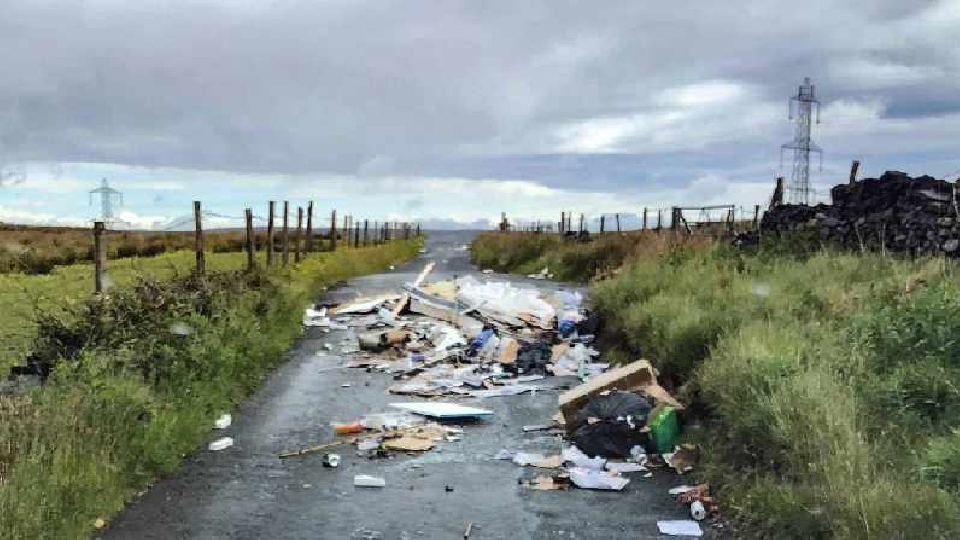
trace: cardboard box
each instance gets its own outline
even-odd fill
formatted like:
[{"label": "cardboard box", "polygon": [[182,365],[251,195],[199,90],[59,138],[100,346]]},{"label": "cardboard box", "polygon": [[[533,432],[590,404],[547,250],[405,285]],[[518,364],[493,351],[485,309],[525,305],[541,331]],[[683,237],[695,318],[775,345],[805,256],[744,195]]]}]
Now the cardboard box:
[{"label": "cardboard box", "polygon": [[[589,402],[592,397],[602,392],[615,389],[626,391],[636,391],[641,392],[648,387],[652,387],[656,389],[655,393],[661,398],[670,395],[657,385],[655,371],[649,362],[645,360],[641,360],[616,368],[600,375],[596,376],[560,395],[559,400],[560,411],[565,421],[565,426],[569,433],[576,429],[576,419],[578,411]],[[668,398],[675,402],[672,397]]]}]

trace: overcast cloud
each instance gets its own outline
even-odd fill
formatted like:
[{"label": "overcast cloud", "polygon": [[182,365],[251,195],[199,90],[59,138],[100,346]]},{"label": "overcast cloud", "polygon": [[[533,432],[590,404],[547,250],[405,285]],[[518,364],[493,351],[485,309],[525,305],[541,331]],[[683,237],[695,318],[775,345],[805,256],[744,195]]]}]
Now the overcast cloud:
[{"label": "overcast cloud", "polygon": [[791,138],[786,101],[806,75],[814,79],[824,104],[814,137],[825,150],[824,171],[812,175],[820,191],[844,178],[850,159],[862,158],[864,174],[878,175],[888,168],[944,176],[960,170],[960,47],[956,46],[960,1],[813,0],[805,4],[732,0],[727,2],[367,0],[241,2],[222,0],[0,0],[0,221],[82,220],[92,213],[82,195],[104,175],[131,193],[125,210],[144,227],[181,215],[191,199],[200,198],[232,212],[271,198],[310,198],[370,217],[418,218],[445,225],[497,218],[503,209],[518,217],[555,219],[560,210],[637,213],[642,205],[731,203],[750,206],[766,201],[779,165],[779,145]]}]

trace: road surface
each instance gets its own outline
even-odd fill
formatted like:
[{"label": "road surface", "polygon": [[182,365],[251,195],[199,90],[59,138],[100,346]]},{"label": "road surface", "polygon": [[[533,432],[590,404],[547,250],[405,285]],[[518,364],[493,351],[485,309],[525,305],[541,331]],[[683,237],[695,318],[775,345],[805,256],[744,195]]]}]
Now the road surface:
[{"label": "road surface", "polygon": [[[473,523],[471,539],[627,539],[658,538],[657,519],[686,519],[684,508],[670,500],[666,489],[684,482],[670,472],[658,471],[652,480],[634,472],[625,491],[528,491],[518,485],[518,478],[533,476],[535,471],[493,458],[501,448],[557,454],[561,442],[544,434],[522,432],[522,425],[547,423],[557,411],[557,391],[483,400],[481,406],[495,410],[492,422],[468,426],[461,442],[443,443],[439,448],[418,456],[399,454],[392,459],[371,461],[357,456],[352,448],[340,447],[343,463],[336,470],[322,467],[320,454],[278,460],[278,452],[331,440],[330,423],[388,410],[387,404],[398,399],[385,391],[394,382],[389,375],[337,367],[338,357],[316,355],[328,341],[336,347],[341,337],[312,328],[293,346],[288,359],[234,415],[234,424],[224,432],[211,432],[210,441],[225,434],[236,439],[234,447],[215,453],[203,448],[187,458],[176,473],[160,481],[124,511],[98,537],[108,539],[347,539],[354,538],[413,539],[462,539],[466,522]],[[462,246],[470,241],[469,233],[437,233],[428,240],[427,253],[387,273],[355,279],[335,294],[348,295],[398,289],[401,283],[412,281],[428,259],[438,263],[430,278],[476,272]],[[386,488],[355,488],[352,483],[355,473],[385,477]],[[530,281],[550,288],[556,285]]]}]

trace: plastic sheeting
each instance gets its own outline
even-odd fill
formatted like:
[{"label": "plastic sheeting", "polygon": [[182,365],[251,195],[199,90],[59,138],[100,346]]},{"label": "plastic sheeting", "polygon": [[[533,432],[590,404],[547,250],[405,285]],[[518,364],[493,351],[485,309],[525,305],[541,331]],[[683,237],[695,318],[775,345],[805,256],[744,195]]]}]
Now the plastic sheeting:
[{"label": "plastic sheeting", "polygon": [[459,290],[457,298],[462,304],[498,319],[512,321],[522,321],[526,318],[532,316],[542,325],[550,324],[552,320],[556,315],[556,311],[553,306],[540,297],[540,292],[536,289],[518,287],[506,282],[481,282],[471,277],[467,276],[458,281]]}]

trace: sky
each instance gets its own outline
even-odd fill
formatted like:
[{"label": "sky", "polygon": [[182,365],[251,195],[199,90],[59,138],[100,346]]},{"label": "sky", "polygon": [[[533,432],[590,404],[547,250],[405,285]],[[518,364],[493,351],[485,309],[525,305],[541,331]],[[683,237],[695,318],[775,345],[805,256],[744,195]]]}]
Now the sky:
[{"label": "sky", "polygon": [[818,200],[829,201],[829,186],[846,181],[851,159],[861,159],[861,177],[896,170],[954,180],[960,173],[960,48],[956,45],[960,0],[810,0],[804,4],[745,0],[672,2],[533,0],[258,0],[0,0],[0,221],[72,225],[87,223],[100,211],[87,194],[104,178],[125,194],[116,214],[133,228],[173,227],[201,199],[211,226],[239,226],[244,207],[263,217],[269,199],[304,205],[311,199],[324,217],[333,209],[360,219],[418,221],[428,228],[485,228],[498,221],[502,211],[512,220],[557,222],[561,210],[585,214],[588,220],[603,214],[639,214],[642,208],[731,204],[748,209],[768,203],[777,174],[789,174],[792,156],[779,151],[793,136],[787,103],[805,76],[812,78],[823,105],[812,137],[824,150],[822,169],[814,158],[811,178]]}]

